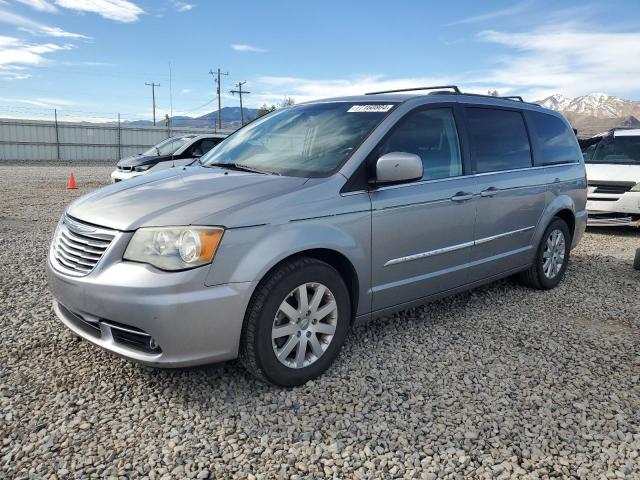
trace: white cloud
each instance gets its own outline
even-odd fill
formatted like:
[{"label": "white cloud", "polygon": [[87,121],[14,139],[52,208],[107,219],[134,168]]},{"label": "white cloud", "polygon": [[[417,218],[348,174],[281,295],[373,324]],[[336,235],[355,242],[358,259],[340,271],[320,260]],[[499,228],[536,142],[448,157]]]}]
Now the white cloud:
[{"label": "white cloud", "polygon": [[532,3],[532,0],[526,0],[509,7],[503,9],[495,10],[478,15],[468,17],[447,23],[443,26],[452,26],[464,24],[475,23],[519,14],[529,9]]},{"label": "white cloud", "polygon": [[188,94],[192,92],[192,90],[188,88],[183,88],[182,90],[181,88],[180,94]]},{"label": "white cloud", "polygon": [[73,106],[77,103],[68,100],[56,98],[22,98],[0,97],[0,101],[2,102],[18,104],[44,108],[58,108],[62,107]]},{"label": "white cloud", "polygon": [[95,13],[105,18],[116,21],[125,23],[137,21],[139,16],[145,13],[139,6],[127,0],[56,0],[56,4],[61,7],[82,12],[86,12]]},{"label": "white cloud", "polygon": [[16,72],[15,66],[26,65],[37,65],[43,63],[45,59],[43,55],[50,53],[73,48],[71,45],[61,45],[50,43],[30,44],[14,37],[0,36],[0,69]]},{"label": "white cloud", "polygon": [[58,27],[49,27],[44,25],[40,26],[38,30],[34,30],[20,26],[19,30],[27,32],[36,35],[64,38],[89,39],[91,39],[91,37],[81,34],[74,33],[65,31]]},{"label": "white cloud", "polygon": [[274,104],[282,101],[284,97],[290,96],[298,103],[323,98],[352,95],[361,95],[367,92],[433,85],[440,85],[452,83],[456,79],[437,77],[421,77],[387,78],[381,75],[371,75],[342,79],[313,79],[290,77],[262,76],[252,82],[252,91],[257,92],[248,98],[252,105],[259,105],[263,103]]},{"label": "white cloud", "polygon": [[187,12],[192,10],[195,6],[195,5],[180,1],[173,1],[172,3],[175,10],[179,12]]},{"label": "white cloud", "polygon": [[262,48],[257,47],[245,44],[230,44],[231,48],[234,50],[242,52],[255,52],[262,53],[267,52],[267,50]]},{"label": "white cloud", "polygon": [[56,7],[52,4],[45,0],[16,0],[20,3],[27,5],[36,10],[44,12],[52,13],[57,11]]},{"label": "white cloud", "polygon": [[638,79],[640,75],[640,32],[609,32],[577,27],[572,24],[558,24],[538,28],[528,32],[511,33],[492,30],[487,30],[477,34],[480,40],[505,47],[511,52],[496,61],[495,67],[479,80],[493,85],[501,91],[501,86],[519,92],[528,92],[532,97],[557,92],[572,96],[597,91],[601,91],[621,95],[638,92]]},{"label": "white cloud", "polygon": [[0,22],[12,25],[17,26],[19,30],[28,32],[35,35],[57,37],[84,39],[89,39],[90,37],[80,34],[65,31],[58,27],[50,27],[39,23],[29,18],[4,10],[0,10]]}]

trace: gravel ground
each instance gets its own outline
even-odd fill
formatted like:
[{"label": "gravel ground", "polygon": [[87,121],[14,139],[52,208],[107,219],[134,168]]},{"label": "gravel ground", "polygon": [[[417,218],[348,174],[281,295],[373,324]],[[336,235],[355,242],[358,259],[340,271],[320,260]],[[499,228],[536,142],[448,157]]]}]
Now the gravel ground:
[{"label": "gravel ground", "polygon": [[505,281],[387,318],[356,330],[348,339],[340,358],[324,376],[300,388],[284,390],[258,384],[234,362],[219,366],[174,370],[154,370],[117,358],[83,341],[74,341],[53,315],[43,270],[48,244],[58,218],[71,199],[105,183],[112,166],[73,166],[80,189],[72,192],[64,189],[71,166],[0,165],[0,478],[144,477],[149,478],[462,478],[640,478],[640,272],[632,269],[633,253],[640,244],[640,231],[590,231],[574,253],[565,281],[555,291],[539,292]]}]

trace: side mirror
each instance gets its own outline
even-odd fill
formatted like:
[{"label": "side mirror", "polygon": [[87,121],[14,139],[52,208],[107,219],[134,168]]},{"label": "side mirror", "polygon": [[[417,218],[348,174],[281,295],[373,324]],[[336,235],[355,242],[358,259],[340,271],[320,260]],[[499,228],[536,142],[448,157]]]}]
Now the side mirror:
[{"label": "side mirror", "polygon": [[417,155],[403,152],[390,152],[378,158],[376,165],[376,174],[375,183],[390,183],[410,181],[422,178],[423,174],[423,166],[421,158]]}]

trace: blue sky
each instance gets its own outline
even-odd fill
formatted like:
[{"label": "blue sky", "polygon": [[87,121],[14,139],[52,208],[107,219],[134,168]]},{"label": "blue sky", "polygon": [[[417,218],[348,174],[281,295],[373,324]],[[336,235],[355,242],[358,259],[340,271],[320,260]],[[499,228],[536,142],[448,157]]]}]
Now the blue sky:
[{"label": "blue sky", "polygon": [[467,91],[482,92],[495,88],[502,94],[520,94],[533,101],[553,93],[575,96],[600,91],[640,101],[640,4],[637,0],[601,2],[532,0],[514,1],[334,1],[261,1],[227,2],[195,0],[0,0],[0,116],[48,116],[57,107],[62,118],[113,119],[119,111],[127,119],[151,117],[151,93],[145,82],[161,83],[157,90],[158,116],[170,111],[169,62],[172,66],[173,113],[195,116],[215,109],[213,79],[208,70],[219,66],[231,75],[223,77],[223,106],[237,106],[238,99],[227,92],[236,81],[247,80],[245,106],[279,102],[287,95],[298,101],[389,88],[456,83]]}]

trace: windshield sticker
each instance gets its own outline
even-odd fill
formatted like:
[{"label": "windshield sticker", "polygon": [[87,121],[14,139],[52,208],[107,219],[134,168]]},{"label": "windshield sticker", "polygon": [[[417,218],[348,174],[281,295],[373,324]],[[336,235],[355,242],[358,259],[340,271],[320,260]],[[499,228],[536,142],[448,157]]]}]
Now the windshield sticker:
[{"label": "windshield sticker", "polygon": [[374,104],[370,105],[355,105],[350,108],[347,112],[352,113],[356,112],[357,113],[386,112],[392,109],[394,105],[387,105]]}]

